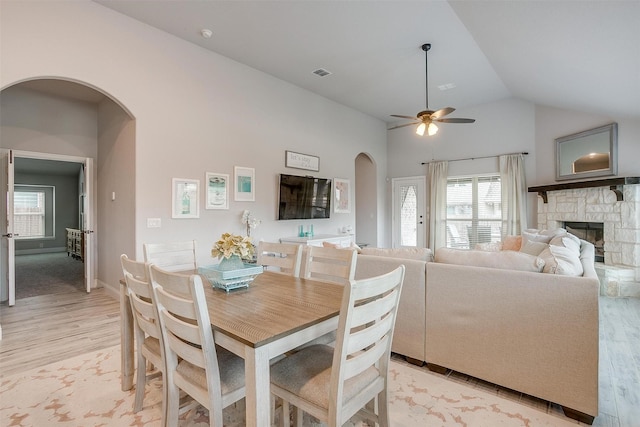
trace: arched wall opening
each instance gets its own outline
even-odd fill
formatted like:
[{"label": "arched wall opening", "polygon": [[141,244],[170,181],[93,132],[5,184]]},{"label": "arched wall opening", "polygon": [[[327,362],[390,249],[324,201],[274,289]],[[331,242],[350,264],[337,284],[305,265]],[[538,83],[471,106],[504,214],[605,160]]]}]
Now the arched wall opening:
[{"label": "arched wall opening", "polygon": [[378,246],[378,208],[377,185],[377,177],[376,166],[372,157],[366,153],[360,153],[356,156],[355,163],[355,184],[356,242],[363,245]]},{"label": "arched wall opening", "polygon": [[125,253],[135,254],[135,119],[131,111],[117,99],[98,87],[89,83],[62,77],[41,76],[17,81],[5,86],[0,92],[2,115],[0,139],[0,149],[28,152],[30,157],[45,159],[58,159],[66,156],[93,159],[94,169],[93,201],[94,257],[93,270],[95,279],[90,287],[100,286],[112,282],[117,283],[119,275],[119,254]]}]

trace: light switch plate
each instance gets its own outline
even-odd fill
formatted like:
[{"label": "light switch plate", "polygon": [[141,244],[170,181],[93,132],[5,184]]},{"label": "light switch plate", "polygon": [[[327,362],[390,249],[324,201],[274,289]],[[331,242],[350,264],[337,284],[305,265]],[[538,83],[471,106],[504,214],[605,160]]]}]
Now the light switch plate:
[{"label": "light switch plate", "polygon": [[147,228],[160,228],[161,226],[161,219],[159,218],[147,218]]}]

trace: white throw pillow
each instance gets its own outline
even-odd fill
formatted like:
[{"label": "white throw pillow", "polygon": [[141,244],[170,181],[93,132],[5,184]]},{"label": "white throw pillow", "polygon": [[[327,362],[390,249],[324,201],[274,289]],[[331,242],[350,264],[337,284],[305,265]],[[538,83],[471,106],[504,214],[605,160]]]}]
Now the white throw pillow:
[{"label": "white throw pillow", "polygon": [[548,247],[547,243],[535,241],[528,241],[520,247],[520,252],[526,253],[532,255],[537,256]]},{"label": "white throw pillow", "polygon": [[545,273],[574,276],[582,276],[584,271],[579,256],[576,255],[572,249],[562,246],[554,245],[550,245],[538,256],[544,260],[545,264],[543,271]]}]

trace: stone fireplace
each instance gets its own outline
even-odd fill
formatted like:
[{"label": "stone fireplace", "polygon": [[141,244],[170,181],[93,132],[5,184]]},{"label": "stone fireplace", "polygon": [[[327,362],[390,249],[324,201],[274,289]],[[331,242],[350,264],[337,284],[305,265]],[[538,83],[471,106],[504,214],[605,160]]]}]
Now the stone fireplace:
[{"label": "stone fireplace", "polygon": [[[601,294],[612,296],[629,296],[640,297],[640,185],[609,186],[605,185],[600,187],[555,189],[562,184],[543,187],[532,187],[528,191],[539,191],[537,215],[537,228],[544,229],[567,228],[567,223],[602,223],[602,235],[596,240],[602,240],[602,262],[596,262],[596,269],[601,280]],[[572,183],[577,187],[579,183]]]}]

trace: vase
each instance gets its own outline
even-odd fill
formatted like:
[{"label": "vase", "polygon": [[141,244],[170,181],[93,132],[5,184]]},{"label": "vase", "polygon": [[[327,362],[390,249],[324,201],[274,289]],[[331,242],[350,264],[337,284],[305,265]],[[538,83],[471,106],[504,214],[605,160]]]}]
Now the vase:
[{"label": "vase", "polygon": [[239,255],[233,255],[227,259],[223,257],[218,265],[218,270],[222,271],[226,271],[242,269],[245,265]]}]

